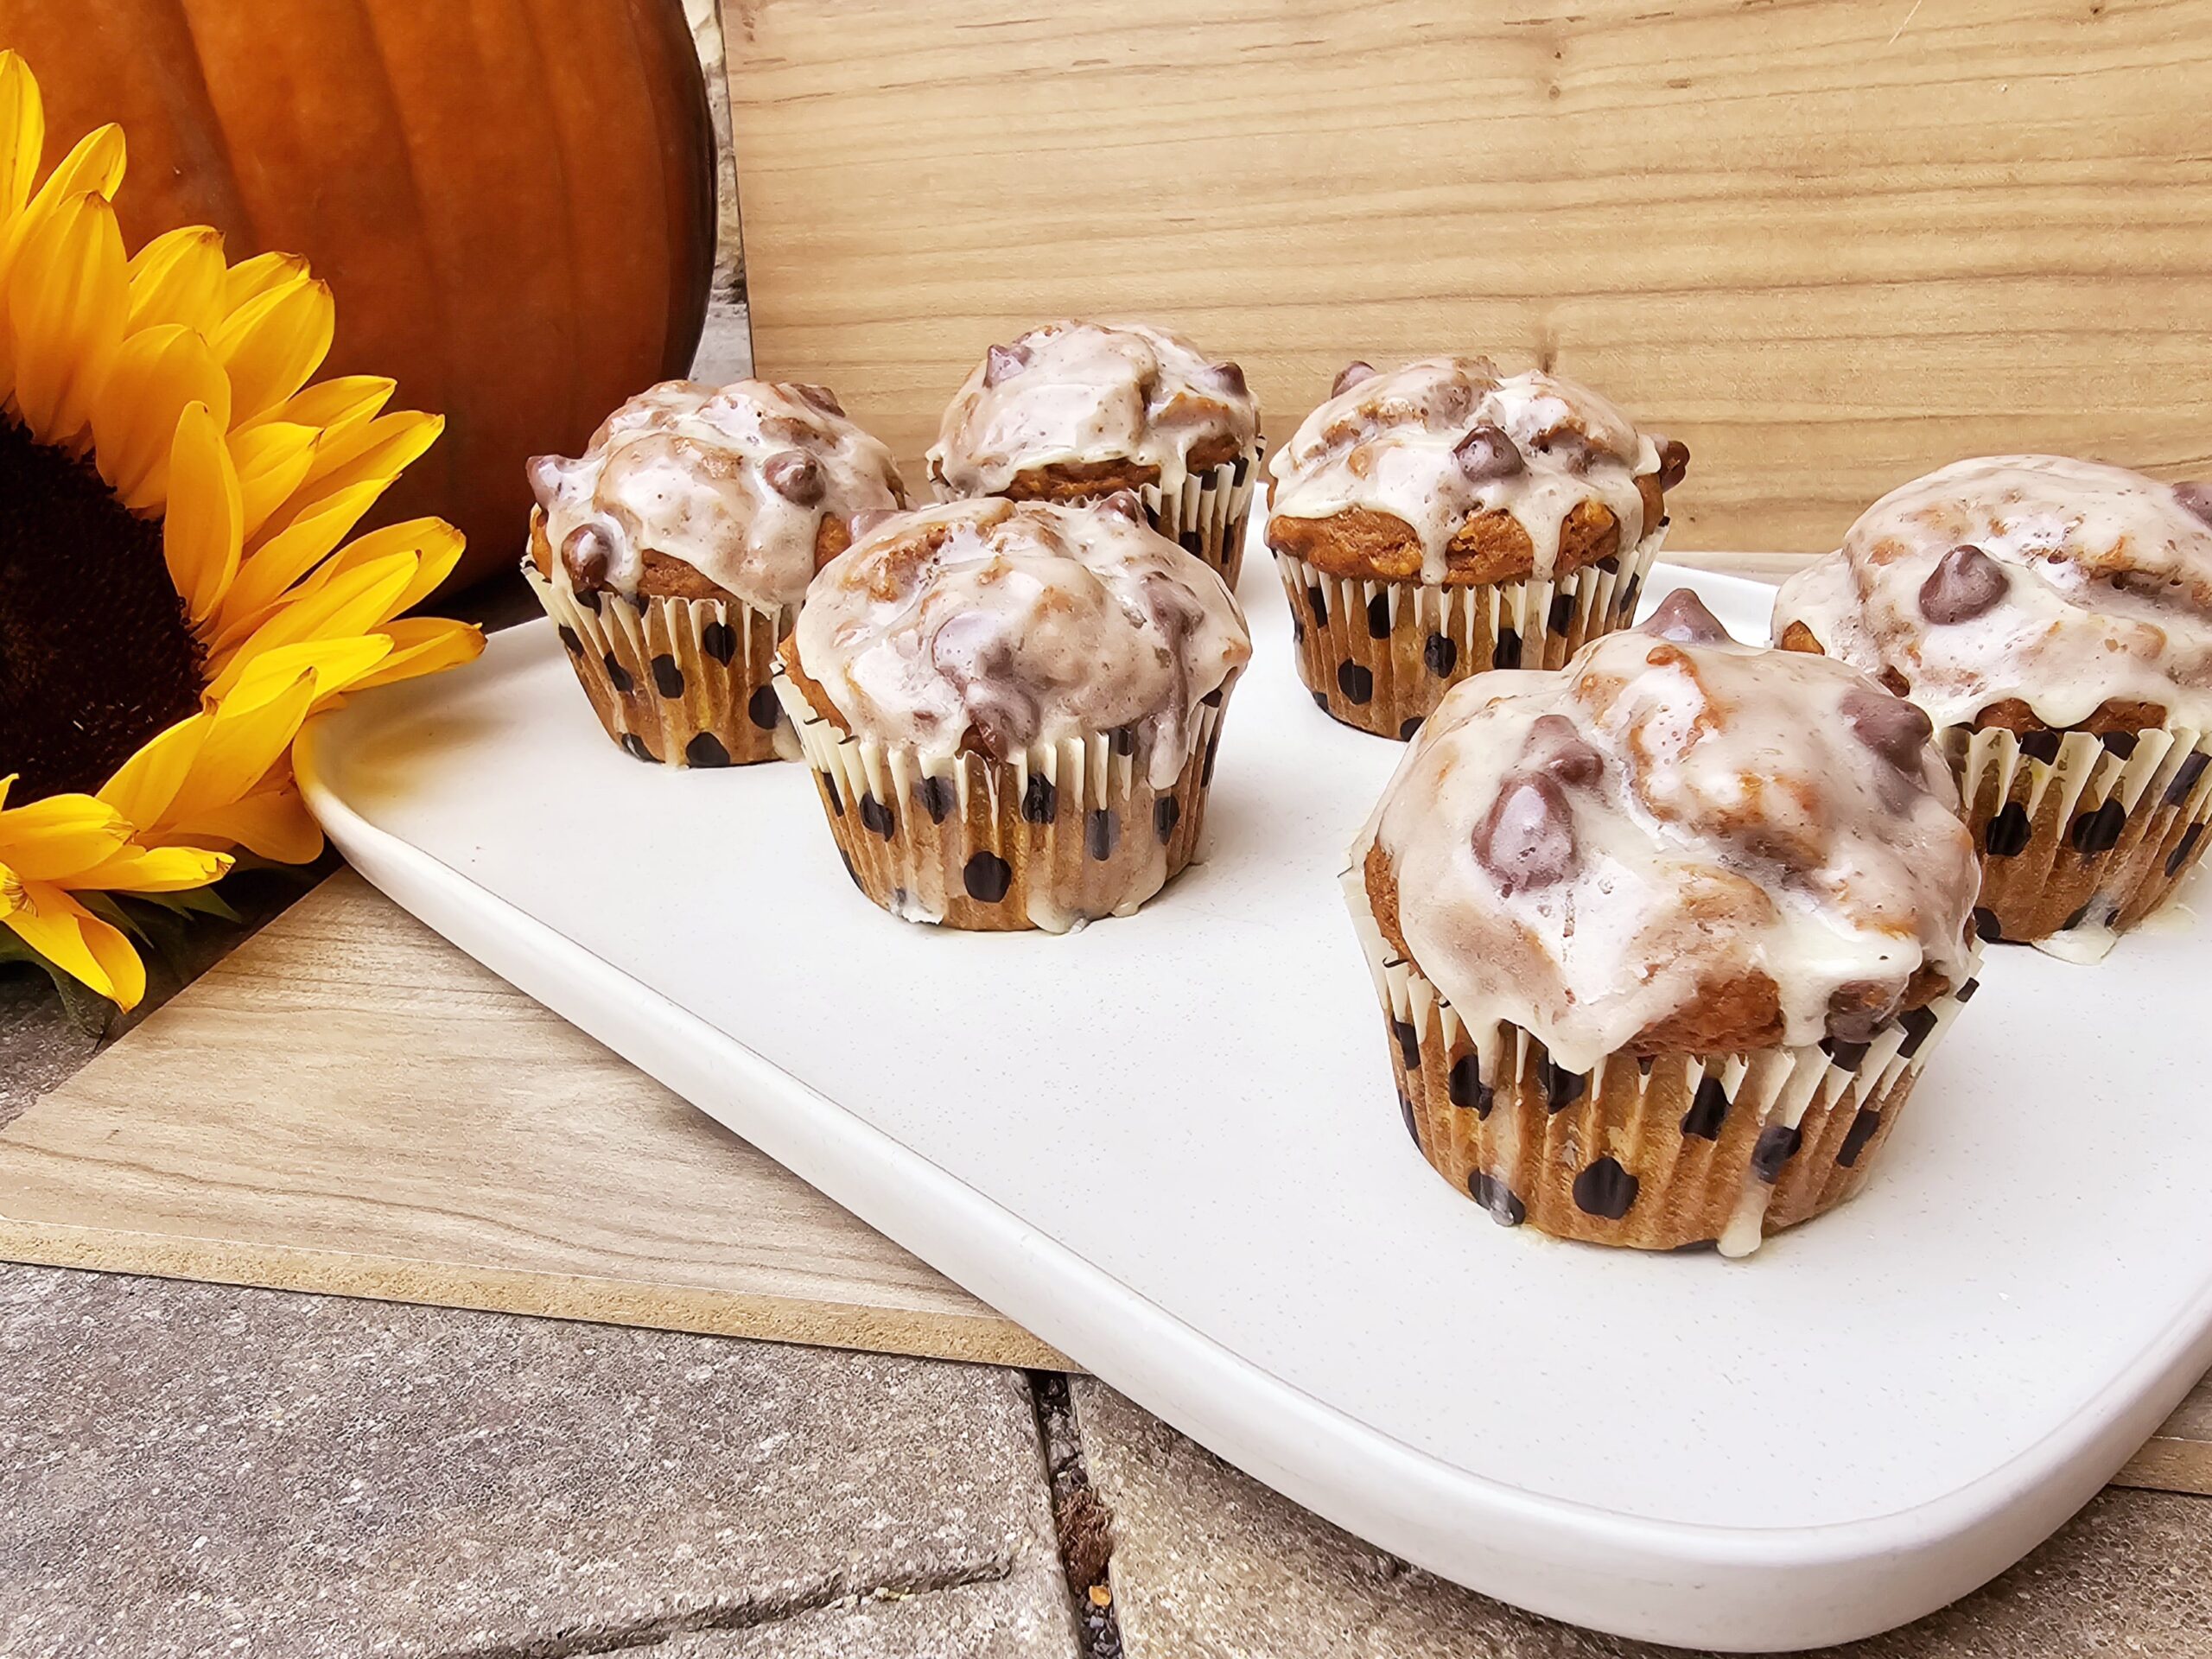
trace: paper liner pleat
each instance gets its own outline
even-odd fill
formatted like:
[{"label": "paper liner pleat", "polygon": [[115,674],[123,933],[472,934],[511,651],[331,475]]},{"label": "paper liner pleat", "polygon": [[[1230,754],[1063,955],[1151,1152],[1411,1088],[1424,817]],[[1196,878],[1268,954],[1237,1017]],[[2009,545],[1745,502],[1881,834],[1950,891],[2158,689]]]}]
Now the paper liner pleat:
[{"label": "paper liner pleat", "polygon": [[1732,1256],[1751,1253],[1764,1236],[1831,1209],[1861,1189],[1929,1053],[1974,990],[1973,981],[1888,1022],[1866,1045],[1833,1043],[1722,1054],[1609,1055],[1586,1074],[1554,1068],[1541,1040],[1516,1026],[1473,1032],[1414,963],[1394,955],[1372,913],[1361,870],[1345,875],[1345,893],[1382,1007],[1404,1123],[1429,1165],[1500,1222],[1586,1242],[1654,1250],[1713,1247]]},{"label": "paper liner pleat", "polygon": [[2203,854],[2207,818],[2212,818],[2212,734],[2183,728],[2158,728],[2107,739],[2081,732],[2030,734],[2025,741],[2051,753],[2025,753],[2020,734],[1954,727],[1941,734],[1944,751],[1954,767],[1983,868],[1977,921],[1982,938],[2034,943],[2075,959],[2093,960],[2108,950],[2115,938],[2167,902]]},{"label": "paper liner pleat", "polygon": [[1342,722],[1382,736],[1408,738],[1455,683],[1492,668],[1556,669],[1586,642],[1628,625],[1663,536],[1663,527],[1647,537],[1626,557],[1602,560],[1560,577],[1454,586],[1332,575],[1298,558],[1277,553],[1277,567],[1288,597],[1299,671],[1316,704]]},{"label": "paper liner pleat", "polygon": [[797,619],[793,607],[764,612],[734,601],[647,596],[636,603],[612,591],[594,594],[595,605],[582,602],[562,583],[548,580],[527,560],[523,573],[557,629],[573,668],[608,735],[638,759],[678,766],[716,766],[799,758],[798,738],[771,689],[776,647]]},{"label": "paper liner pleat", "polygon": [[1025,749],[1003,762],[963,753],[927,771],[918,750],[848,734],[817,714],[779,670],[775,684],[793,721],[847,872],[869,899],[905,919],[977,931],[1042,930],[1057,933],[1103,916],[1131,914],[1190,864],[1198,847],[1225,696],[1200,707],[1190,725],[1192,747],[1168,790],[1154,789],[1141,747],[1128,734],[1102,733]]}]

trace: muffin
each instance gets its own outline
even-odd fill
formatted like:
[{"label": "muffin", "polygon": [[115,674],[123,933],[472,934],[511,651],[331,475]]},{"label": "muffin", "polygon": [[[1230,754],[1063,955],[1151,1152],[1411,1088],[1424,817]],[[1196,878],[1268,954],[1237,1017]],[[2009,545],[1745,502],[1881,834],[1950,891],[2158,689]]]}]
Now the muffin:
[{"label": "muffin", "polygon": [[1560,670],[1491,672],[1455,686],[1421,730],[1354,846],[1345,889],[1382,1003],[1406,1125],[1430,1165],[1503,1223],[1594,1243],[1662,1250],[1715,1245],[1732,1256],[1853,1195],[1893,1128],[1934,1042],[1974,991],[1974,853],[1926,716],[1843,663],[1737,645],[1690,593],[1678,592],[1643,627],[1593,641]]},{"label": "muffin", "polygon": [[771,685],[775,647],[791,627],[814,571],[849,543],[849,515],[905,506],[905,489],[888,449],[846,418],[834,395],[819,386],[746,380],[719,389],[689,382],[664,382],[621,405],[593,435],[582,457],[537,456],[528,466],[536,496],[524,573],[555,624],[586,694],[609,736],[638,760],[713,767],[798,756],[797,741]]},{"label": "muffin", "polygon": [[1773,622],[1777,642],[1791,650],[1827,652],[1875,676],[1927,713],[1957,777],[1983,867],[1978,925],[1981,939],[2031,942],[2071,959],[2093,960],[2168,899],[2202,855],[2212,795],[2212,486],[2164,484],[2120,467],[2055,456],[2004,456],[1961,461],[1900,487],[1869,508],[1848,531],[1842,547],[1794,576],[1780,590]]},{"label": "muffin", "polygon": [[993,345],[944,413],[939,440],[929,453],[930,475],[942,500],[983,496],[1072,504],[1133,491],[1154,528],[1212,566],[1234,589],[1262,444],[1256,403],[1236,363],[1211,360],[1180,336],[1147,324],[1062,321],[1039,325],[1005,345]]},{"label": "muffin", "polygon": [[1226,699],[1251,650],[1243,615],[1217,573],[1147,527],[1138,498],[1126,492],[1078,508],[990,498],[929,507],[870,527],[814,579],[794,632],[781,648],[777,688],[795,724],[848,872],[868,897],[896,916],[963,929],[1066,931],[1095,918],[1132,913],[1191,861],[1199,838]]},{"label": "muffin", "polygon": [[1620,410],[1586,389],[1541,372],[1502,378],[1486,359],[1430,358],[1382,374],[1354,362],[1271,464],[1274,481],[1267,533],[1290,601],[1300,674],[1318,705],[1341,721],[1382,736],[1408,738],[1454,683],[1491,668],[1557,668],[1587,640],[1627,623],[1666,524],[1664,493],[1681,480],[1689,455],[1681,443],[1640,433]]}]

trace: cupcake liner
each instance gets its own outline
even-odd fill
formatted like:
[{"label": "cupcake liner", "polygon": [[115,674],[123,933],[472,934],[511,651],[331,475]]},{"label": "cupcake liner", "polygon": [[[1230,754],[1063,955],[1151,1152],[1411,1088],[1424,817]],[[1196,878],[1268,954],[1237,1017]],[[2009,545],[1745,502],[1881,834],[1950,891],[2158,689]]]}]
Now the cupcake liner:
[{"label": "cupcake liner", "polygon": [[1454,683],[1492,668],[1559,668],[1582,644],[1630,624],[1642,586],[1663,537],[1663,524],[1623,558],[1609,557],[1560,577],[1459,586],[1330,575],[1298,558],[1279,554],[1275,558],[1290,603],[1299,672],[1318,706],[1343,723],[1382,736],[1408,739]]},{"label": "cupcake liner", "polygon": [[1731,1054],[1609,1055],[1587,1075],[1559,1069],[1534,1035],[1510,1025],[1487,1035],[1471,1031],[1414,964],[1393,954],[1373,916],[1360,868],[1345,876],[1347,896],[1384,1012],[1406,1127],[1431,1166],[1501,1222],[1586,1242],[1660,1251],[1713,1246],[1728,1256],[1749,1254],[1768,1235],[1829,1210],[1858,1192],[1893,1127],[1931,1048],[1978,986],[1973,978],[1921,1009],[1904,1011],[1863,1045],[1835,1041]]},{"label": "cupcake liner", "polygon": [[761,611],[736,601],[646,597],[636,603],[612,591],[579,597],[524,560],[524,575],[556,626],[579,680],[608,735],[636,759],[688,766],[717,766],[799,758],[799,743],[770,685],[776,647],[795,622],[796,608]]},{"label": "cupcake liner", "polygon": [[2212,817],[2212,734],[2181,728],[2155,728],[2132,734],[2028,733],[1952,727],[1940,734],[1944,751],[1955,770],[1983,869],[1976,924],[1982,939],[2031,943],[2071,960],[2093,961],[2107,954],[2117,938],[2168,901],[2203,853],[2206,821]]},{"label": "cupcake liner", "polygon": [[1192,861],[1201,835],[1227,687],[1198,708],[1192,752],[1168,791],[1154,789],[1135,733],[1127,728],[1030,747],[1001,762],[964,753],[928,772],[916,749],[849,735],[816,712],[779,666],[773,685],[797,730],[847,872],[871,901],[903,919],[976,931],[1041,930],[1059,933],[1102,916],[1131,914]]}]

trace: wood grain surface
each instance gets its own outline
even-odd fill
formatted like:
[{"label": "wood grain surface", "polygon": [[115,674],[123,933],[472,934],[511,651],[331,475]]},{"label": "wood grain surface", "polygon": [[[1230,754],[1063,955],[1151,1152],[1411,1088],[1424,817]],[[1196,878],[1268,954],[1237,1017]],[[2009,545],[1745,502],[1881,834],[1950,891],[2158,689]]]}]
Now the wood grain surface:
[{"label": "wood grain surface", "polygon": [[990,342],[1054,314],[1135,315],[1165,321],[1248,368],[1274,439],[1285,439],[1344,361],[1465,349],[1582,377],[1694,449],[1688,482],[1671,499],[1675,545],[1824,549],[1875,495],[1935,464],[1974,452],[2039,448],[2089,454],[2175,477],[2212,474],[2212,162],[2203,111],[2212,76],[2212,0],[1057,0],[1051,6],[989,0],[726,0],[728,47],[756,359],[763,373],[824,381],[912,463],[963,372]]},{"label": "wood grain surface", "polygon": [[309,895],[0,1134],[0,1258],[1020,1364],[1065,1365],[1052,1351],[440,938],[348,872]]}]

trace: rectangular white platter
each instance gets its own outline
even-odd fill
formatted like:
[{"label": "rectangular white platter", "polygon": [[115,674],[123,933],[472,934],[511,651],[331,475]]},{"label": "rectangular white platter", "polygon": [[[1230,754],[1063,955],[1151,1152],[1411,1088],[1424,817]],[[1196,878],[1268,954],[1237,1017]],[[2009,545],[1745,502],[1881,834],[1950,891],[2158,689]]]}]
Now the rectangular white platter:
[{"label": "rectangular white platter", "polygon": [[[313,729],[299,769],[311,804],[350,861],[400,905],[965,1287],[1230,1462],[1375,1543],[1468,1586],[1540,1611],[1630,1637],[1732,1649],[1804,1648],[1869,1634],[1928,1612],[2001,1571],[2088,1500],[2212,1362],[2212,1144],[2201,1034],[2212,943],[2202,929],[2153,928],[2094,968],[1993,948],[1979,996],[1932,1060],[1865,1194],[1742,1261],[1608,1251],[1503,1228],[1429,1171],[1402,1128],[1382,1022],[1336,884],[1348,843],[1401,752],[1320,714],[1295,679],[1284,601],[1262,554],[1243,582],[1256,654],[1228,710],[1203,862],[1140,913],[1067,935],[969,935],[897,922],[862,899],[843,873],[807,773],[794,765],[692,772],[636,763],[605,740],[546,622],[502,632],[470,669],[365,696]],[[1693,585],[1738,633],[1764,639],[1770,588],[1661,566],[1649,592]]]}]

